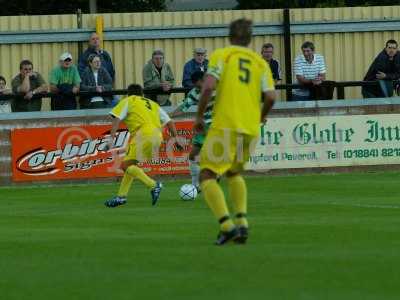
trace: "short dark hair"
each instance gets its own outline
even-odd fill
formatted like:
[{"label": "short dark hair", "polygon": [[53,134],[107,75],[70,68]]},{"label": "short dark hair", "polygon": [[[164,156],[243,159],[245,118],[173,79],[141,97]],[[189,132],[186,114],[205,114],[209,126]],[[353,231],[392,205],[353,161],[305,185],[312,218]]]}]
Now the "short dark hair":
[{"label": "short dark hair", "polygon": [[89,63],[93,63],[92,62],[94,59],[95,58],[97,57],[101,59],[101,57],[97,54],[93,54],[95,53],[91,54],[88,56],[87,62]]},{"label": "short dark hair", "polygon": [[398,44],[396,40],[392,39],[391,39],[387,41],[385,47],[385,48],[388,47],[388,44],[396,44],[394,45],[398,46]]},{"label": "short dark hair", "polygon": [[128,96],[135,95],[139,96],[143,96],[143,89],[141,85],[137,84],[130,84],[127,89],[128,91]]},{"label": "short dark hair", "polygon": [[159,55],[164,57],[164,51],[161,49],[155,49],[154,51],[153,49],[152,56],[153,58],[155,55]]},{"label": "short dark hair", "polygon": [[191,80],[193,84],[194,84],[200,80],[204,77],[204,72],[200,70],[198,70],[191,74]]},{"label": "short dark hair", "polygon": [[269,48],[274,48],[273,44],[271,43],[265,43],[264,45],[263,43],[262,49]]},{"label": "short dark hair", "polygon": [[20,71],[23,67],[23,66],[27,65],[31,65],[33,68],[33,63],[29,60],[22,60],[20,63]]},{"label": "short dark hair", "polygon": [[252,21],[244,18],[242,18],[232,22],[229,27],[229,37],[232,44],[235,44],[243,46],[248,46],[250,43],[252,35]]},{"label": "short dark hair", "polygon": [[309,41],[307,41],[303,43],[301,47],[301,49],[310,48],[313,52],[315,49],[315,47],[313,43]]},{"label": "short dark hair", "polygon": [[0,81],[5,81],[3,82],[7,83],[5,78],[4,77],[0,75]]}]

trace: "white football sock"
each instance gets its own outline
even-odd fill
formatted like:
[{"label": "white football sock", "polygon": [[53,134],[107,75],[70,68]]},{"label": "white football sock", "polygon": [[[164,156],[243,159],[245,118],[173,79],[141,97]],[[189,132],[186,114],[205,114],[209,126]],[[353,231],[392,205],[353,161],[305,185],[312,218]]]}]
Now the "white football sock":
[{"label": "white football sock", "polygon": [[199,182],[200,168],[199,163],[195,161],[189,160],[189,166],[190,172],[192,179],[192,184],[197,187],[199,186]]}]

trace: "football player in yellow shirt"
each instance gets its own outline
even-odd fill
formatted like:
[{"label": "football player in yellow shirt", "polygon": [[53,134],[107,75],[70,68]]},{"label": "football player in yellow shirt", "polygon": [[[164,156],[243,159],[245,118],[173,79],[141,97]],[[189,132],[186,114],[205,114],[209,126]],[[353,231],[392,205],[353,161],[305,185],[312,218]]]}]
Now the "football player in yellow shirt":
[{"label": "football player in yellow shirt", "polygon": [[[169,117],[167,113],[155,102],[143,97],[143,91],[141,85],[133,84],[128,87],[128,96],[120,101],[112,110],[110,114],[113,118],[111,133],[111,144],[114,139],[121,122],[124,122],[130,133],[130,143],[122,163],[121,167],[124,171],[124,173],[117,196],[105,202],[106,207],[115,207],[126,203],[126,198],[133,180],[136,178],[142,182],[151,189],[152,205],[157,203],[163,186],[161,182],[157,182],[144,173],[142,169],[137,166],[138,163],[145,161],[158,156],[159,147],[162,141],[162,126],[167,126],[172,137],[176,138],[177,134],[174,122]],[[182,149],[181,145],[175,141],[178,148]],[[110,143],[109,148],[113,148]]]},{"label": "football player in yellow shirt", "polygon": [[[196,131],[202,131],[204,127],[203,115],[215,89],[216,93],[211,125],[200,153],[200,181],[205,200],[220,224],[220,232],[216,241],[216,245],[222,245],[231,240],[241,244],[245,243],[248,237],[247,206],[247,189],[244,179],[240,174],[259,138],[260,122],[265,122],[267,114],[273,106],[275,98],[274,82],[270,68],[259,54],[248,48],[252,34],[252,21],[245,19],[240,19],[230,23],[229,34],[231,46],[216,50],[211,56],[208,70],[203,85],[195,125]],[[234,221],[230,216],[223,192],[216,180],[217,175],[226,174],[227,178],[229,195],[233,203],[234,213]],[[262,95],[264,99],[264,103],[261,108]]]}]

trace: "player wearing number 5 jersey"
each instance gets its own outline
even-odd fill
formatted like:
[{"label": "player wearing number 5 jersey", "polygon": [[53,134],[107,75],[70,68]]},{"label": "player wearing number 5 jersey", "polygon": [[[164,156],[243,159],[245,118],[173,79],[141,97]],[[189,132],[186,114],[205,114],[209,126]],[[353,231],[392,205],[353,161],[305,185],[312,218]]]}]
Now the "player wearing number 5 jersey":
[{"label": "player wearing number 5 jersey", "polygon": [[[248,236],[247,209],[247,193],[245,181],[240,174],[249,158],[252,146],[255,146],[259,136],[260,122],[264,122],[267,114],[271,108],[275,99],[274,82],[270,68],[261,56],[247,47],[250,43],[252,32],[252,22],[245,19],[239,19],[230,24],[230,38],[231,46],[216,50],[210,58],[209,68],[204,81],[195,124],[195,129],[202,131],[204,127],[203,114],[215,90],[216,92],[212,117],[212,123],[200,153],[200,164],[201,172],[200,176],[201,188],[207,203],[220,223],[220,233],[216,241],[216,245],[222,245],[231,240],[241,243],[246,242]],[[216,176],[227,174],[229,194],[233,202],[235,217],[234,223],[230,216],[223,193],[216,180]],[[261,109],[262,94],[264,98],[264,104]]]},{"label": "player wearing number 5 jersey", "polygon": [[[161,183],[155,181],[145,174],[144,171],[137,166],[138,163],[148,160],[157,156],[162,139],[162,126],[166,125],[173,137],[176,137],[176,129],[174,123],[169,117],[165,111],[161,109],[159,105],[151,100],[143,97],[143,91],[141,86],[133,84],[128,87],[129,96],[121,100],[113,109],[110,114],[113,118],[111,136],[113,141],[122,120],[128,128],[131,137],[129,145],[121,166],[125,173],[122,179],[118,194],[117,196],[105,202],[106,207],[115,207],[126,203],[126,198],[134,177],[138,179],[151,189],[152,205],[157,204],[162,187]],[[176,145],[180,148],[182,146]]]}]

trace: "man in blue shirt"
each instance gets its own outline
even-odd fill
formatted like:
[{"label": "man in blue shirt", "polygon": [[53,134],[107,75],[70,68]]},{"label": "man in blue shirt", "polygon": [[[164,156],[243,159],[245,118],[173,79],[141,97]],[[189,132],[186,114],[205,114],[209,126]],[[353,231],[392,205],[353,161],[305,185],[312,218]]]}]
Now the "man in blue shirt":
[{"label": "man in blue shirt", "polygon": [[270,66],[275,84],[280,84],[281,82],[281,71],[279,61],[278,61],[273,58],[274,51],[274,47],[271,43],[267,43],[262,46],[261,54],[264,59],[269,65]]},{"label": "man in blue shirt", "polygon": [[208,61],[206,58],[206,53],[207,53],[206,49],[202,48],[195,48],[194,51],[194,58],[185,63],[183,74],[182,86],[186,88],[191,88],[195,87],[191,79],[191,76],[194,72],[199,71],[206,72],[207,70],[208,65]]},{"label": "man in blue shirt", "polygon": [[106,51],[100,48],[101,45],[99,36],[95,33],[92,33],[89,40],[89,46],[79,58],[78,71],[79,69],[80,76],[82,76],[88,66],[89,67],[88,59],[91,54],[95,54],[99,56],[101,60],[101,64],[103,68],[107,70],[114,83],[115,80],[115,71],[110,54]]}]

